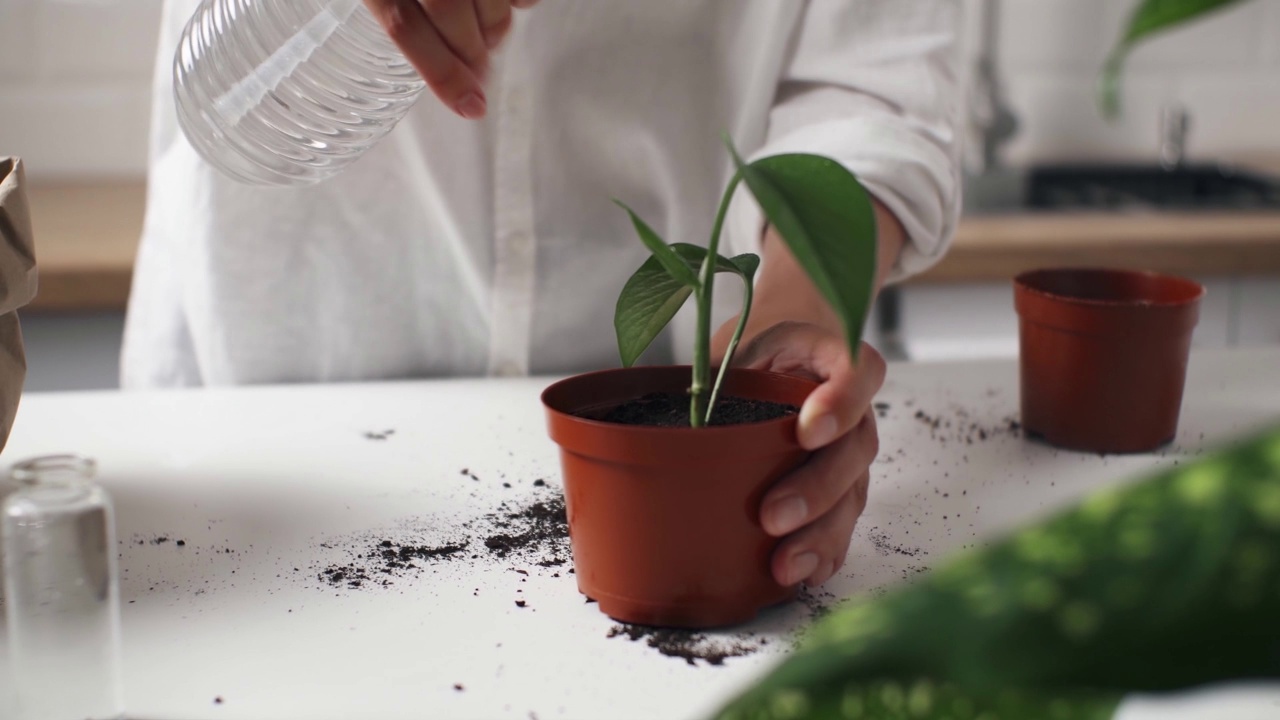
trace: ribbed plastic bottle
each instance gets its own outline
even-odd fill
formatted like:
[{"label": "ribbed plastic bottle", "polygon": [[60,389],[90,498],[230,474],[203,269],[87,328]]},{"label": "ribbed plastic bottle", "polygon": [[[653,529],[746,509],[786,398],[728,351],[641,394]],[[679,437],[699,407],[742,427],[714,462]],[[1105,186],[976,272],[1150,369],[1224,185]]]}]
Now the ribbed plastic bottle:
[{"label": "ribbed plastic bottle", "polygon": [[186,27],[175,55],[173,84],[179,122],[188,140],[205,160],[227,175],[249,185],[298,186],[314,184],[340,172],[392,129],[419,97],[426,84],[360,0],[204,0]]}]

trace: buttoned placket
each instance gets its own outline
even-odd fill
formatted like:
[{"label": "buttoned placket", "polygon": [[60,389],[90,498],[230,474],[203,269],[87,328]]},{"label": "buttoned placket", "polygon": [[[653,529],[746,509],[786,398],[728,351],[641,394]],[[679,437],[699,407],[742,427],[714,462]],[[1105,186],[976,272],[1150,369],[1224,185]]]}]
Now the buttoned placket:
[{"label": "buttoned placket", "polygon": [[531,329],[536,279],[536,238],[534,232],[533,190],[532,186],[530,109],[525,66],[518,59],[517,43],[522,39],[517,31],[509,38],[508,57],[494,83],[498,100],[494,160],[494,245],[488,373],[493,376],[523,376],[529,373]]}]

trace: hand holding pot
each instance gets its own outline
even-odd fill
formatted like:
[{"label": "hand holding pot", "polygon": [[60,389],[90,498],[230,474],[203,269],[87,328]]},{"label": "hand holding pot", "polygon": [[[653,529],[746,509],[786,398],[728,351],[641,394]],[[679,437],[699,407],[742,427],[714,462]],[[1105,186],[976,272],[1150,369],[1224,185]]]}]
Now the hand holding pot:
[{"label": "hand holding pot", "polygon": [[512,24],[512,8],[532,7],[538,0],[365,0],[365,4],[439,99],[464,118],[475,119],[485,116],[487,104],[483,87],[489,68],[489,56],[509,32]]},{"label": "hand holding pot", "polygon": [[797,437],[803,447],[816,451],[807,462],[776,485],[762,501],[761,521],[766,532],[779,537],[787,536],[774,553],[771,570],[779,584],[790,585],[803,581],[812,586],[826,582],[843,564],[857,520],[867,505],[869,468],[878,453],[878,437],[872,401],[884,382],[886,363],[876,350],[863,342],[856,369],[842,336],[811,323],[781,322],[760,333],[736,356],[735,365],[806,377],[821,383],[810,395],[801,409]]}]

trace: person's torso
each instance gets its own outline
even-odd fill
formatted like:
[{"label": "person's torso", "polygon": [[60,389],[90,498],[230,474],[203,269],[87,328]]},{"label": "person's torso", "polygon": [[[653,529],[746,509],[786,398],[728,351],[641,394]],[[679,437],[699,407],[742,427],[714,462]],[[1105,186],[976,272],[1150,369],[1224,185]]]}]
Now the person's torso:
[{"label": "person's torso", "polygon": [[[481,122],[461,120],[427,94],[393,132],[340,175],[314,187],[283,190],[240,186],[203,163],[172,126],[160,129],[152,169],[149,209],[126,342],[125,381],[135,386],[184,380],[215,384],[291,381],[328,381],[441,375],[563,373],[618,364],[612,314],[617,293],[647,255],[624,214],[611,200],[624,200],[669,242],[705,243],[730,166],[719,137],[726,130],[741,142],[758,141],[801,4],[795,0],[546,0],[518,16],[486,89],[490,115]],[[650,359],[667,360],[671,347],[656,347]]]}]

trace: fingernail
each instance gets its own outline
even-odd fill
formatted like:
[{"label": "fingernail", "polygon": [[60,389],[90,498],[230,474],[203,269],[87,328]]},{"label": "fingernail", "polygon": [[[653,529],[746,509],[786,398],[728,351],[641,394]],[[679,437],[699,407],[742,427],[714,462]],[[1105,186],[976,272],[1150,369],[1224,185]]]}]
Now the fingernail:
[{"label": "fingernail", "polygon": [[463,117],[469,119],[477,119],[483,117],[486,111],[486,102],[483,96],[478,93],[473,92],[462,99],[457,106],[458,113]]},{"label": "fingernail", "polygon": [[793,585],[803,581],[811,576],[817,569],[819,562],[819,558],[817,554],[810,552],[806,552],[793,557],[789,565],[788,580],[785,585]]},{"label": "fingernail", "polygon": [[772,501],[769,506],[766,513],[766,530],[771,534],[777,536],[786,534],[800,527],[805,521],[808,515],[806,502],[803,497],[796,495]]},{"label": "fingernail", "polygon": [[836,439],[837,431],[836,419],[829,414],[810,413],[807,417],[802,408],[801,418],[799,422],[801,444],[808,449],[814,449],[823,447]]}]

